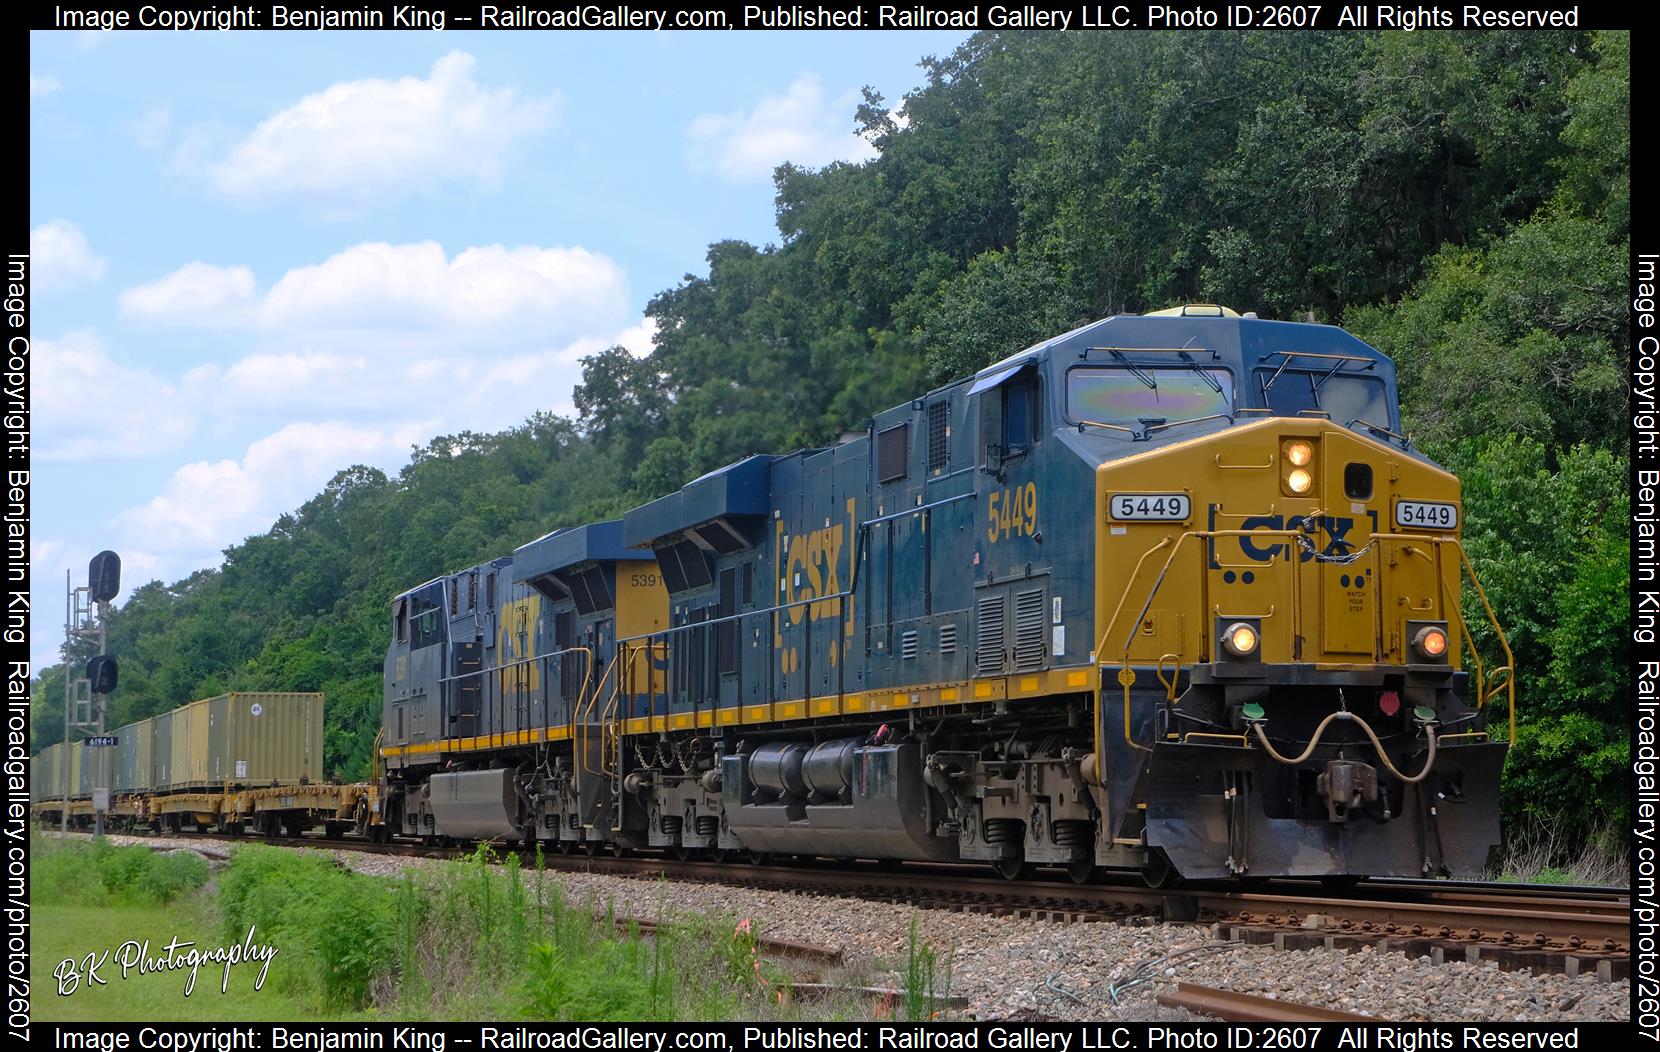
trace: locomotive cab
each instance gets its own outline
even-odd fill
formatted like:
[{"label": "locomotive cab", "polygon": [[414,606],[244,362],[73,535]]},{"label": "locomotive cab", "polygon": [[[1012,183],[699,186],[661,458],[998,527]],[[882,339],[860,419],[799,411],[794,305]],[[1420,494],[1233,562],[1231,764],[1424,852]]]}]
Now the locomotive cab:
[{"label": "locomotive cab", "polygon": [[[1212,409],[1222,420],[1215,431],[1103,460],[1096,472],[1097,618],[1103,680],[1097,750],[1109,822],[1188,876],[1477,875],[1498,838],[1497,789],[1506,746],[1488,736],[1489,707],[1508,698],[1508,669],[1482,668],[1464,621],[1460,584],[1472,578],[1459,539],[1462,511],[1457,480],[1419,455],[1399,431],[1391,365],[1380,354],[1336,329],[1241,319],[1211,337],[1209,354],[1190,342],[1178,356],[1196,363],[1184,371],[1152,349],[1118,350],[1111,365],[1073,369],[1068,410],[1124,420],[1168,384],[1185,414]],[[1143,441],[1172,426],[1143,423]]]}]

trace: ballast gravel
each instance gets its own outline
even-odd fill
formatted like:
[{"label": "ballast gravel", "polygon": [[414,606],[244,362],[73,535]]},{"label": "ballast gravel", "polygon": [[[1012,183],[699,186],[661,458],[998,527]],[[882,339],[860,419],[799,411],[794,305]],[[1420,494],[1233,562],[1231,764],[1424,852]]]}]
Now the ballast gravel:
[{"label": "ballast gravel", "polygon": [[[967,1000],[954,1014],[972,1019],[1174,1021],[1198,1018],[1157,1004],[1154,996],[1182,981],[1401,1022],[1554,1021],[1622,1021],[1630,1019],[1630,982],[1500,971],[1493,963],[1433,962],[1368,947],[1352,953],[1333,950],[1283,951],[1216,940],[1204,924],[1053,923],[791,892],[567,871],[549,872],[547,878],[562,883],[567,902],[591,901],[620,915],[652,920],[677,914],[749,918],[760,936],[836,948],[875,980],[902,987],[911,920],[917,918],[918,939],[933,948],[949,969],[949,995]],[[310,847],[352,871],[381,878],[455,863]],[[222,841],[117,836],[111,842],[196,851],[214,861],[234,847]]]}]

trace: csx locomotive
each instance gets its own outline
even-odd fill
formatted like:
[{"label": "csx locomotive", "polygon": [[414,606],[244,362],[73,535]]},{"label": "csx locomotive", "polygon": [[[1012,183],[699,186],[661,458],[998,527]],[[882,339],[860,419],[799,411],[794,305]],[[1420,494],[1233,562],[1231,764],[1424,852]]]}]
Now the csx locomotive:
[{"label": "csx locomotive", "polygon": [[1359,339],[1331,326],[1270,321],[1207,305],[1088,323],[882,413],[832,447],[747,457],[610,521],[554,531],[504,556],[410,589],[392,602],[394,633],[385,663],[383,816],[387,830],[420,837],[543,842],[564,849],[986,862],[1011,879],[1051,865],[1084,882],[1103,867],[1140,869],[1153,884],[1172,878],[1478,874],[1498,837],[1497,794],[1506,745],[1490,715],[1515,721],[1508,666],[1481,665],[1460,602],[1492,619],[1460,543],[1460,484],[1402,436],[1393,363]]}]

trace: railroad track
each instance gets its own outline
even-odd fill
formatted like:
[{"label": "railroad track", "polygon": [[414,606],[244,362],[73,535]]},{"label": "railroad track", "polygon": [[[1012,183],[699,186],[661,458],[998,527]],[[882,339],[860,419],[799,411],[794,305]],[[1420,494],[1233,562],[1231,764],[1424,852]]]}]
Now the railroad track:
[{"label": "railroad track", "polygon": [[[1247,889],[1205,882],[1159,890],[1125,882],[1078,885],[1062,880],[1012,883],[959,866],[936,864],[879,865],[818,862],[789,866],[672,859],[665,857],[546,853],[541,862],[550,870],[680,880],[899,903],[919,908],[991,914],[1054,923],[1185,921],[1211,925],[1217,937],[1290,950],[1321,948],[1353,950],[1368,945],[1441,960],[1490,961],[1507,970],[1590,972],[1610,981],[1629,976],[1631,926],[1629,895],[1624,890],[1420,881],[1364,882],[1339,894],[1305,881],[1275,882]],[[472,853],[471,849],[304,836],[260,839],[272,845],[358,851],[407,857],[455,859]],[[248,839],[212,832],[185,836],[234,842]],[[519,857],[532,864],[536,853],[522,850]]]},{"label": "railroad track", "polygon": [[1283,1001],[1185,982],[1177,982],[1175,991],[1156,994],[1156,1000],[1162,1005],[1183,1008],[1195,1013],[1226,1021],[1238,1022],[1285,1023],[1378,1023],[1376,1018],[1319,1007]]}]

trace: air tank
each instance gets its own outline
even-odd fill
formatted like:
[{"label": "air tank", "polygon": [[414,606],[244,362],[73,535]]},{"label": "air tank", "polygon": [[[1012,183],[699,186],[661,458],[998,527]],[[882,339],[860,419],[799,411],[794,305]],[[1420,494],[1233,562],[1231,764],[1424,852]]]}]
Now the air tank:
[{"label": "air tank", "polygon": [[769,742],[758,747],[749,757],[749,778],[758,789],[777,795],[787,794],[802,797],[809,795],[809,790],[803,779],[803,762],[807,753],[807,747],[799,743],[787,742]]},{"label": "air tank", "polygon": [[861,743],[861,739],[849,738],[819,743],[808,750],[802,764],[802,777],[809,789],[822,799],[835,799],[851,786],[855,748]]}]

